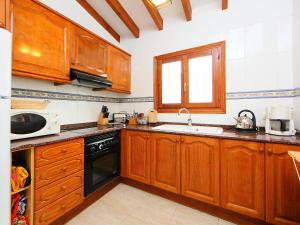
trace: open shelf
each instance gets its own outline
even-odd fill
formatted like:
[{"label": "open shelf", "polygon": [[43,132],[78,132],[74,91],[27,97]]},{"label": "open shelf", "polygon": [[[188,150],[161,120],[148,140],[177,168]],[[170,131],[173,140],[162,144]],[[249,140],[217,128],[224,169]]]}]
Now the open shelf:
[{"label": "open shelf", "polygon": [[33,194],[34,186],[33,188],[34,182],[34,150],[33,148],[31,149],[25,149],[20,151],[14,152],[12,152],[12,159],[11,166],[25,166],[29,173],[31,178],[31,181],[29,185],[16,191],[15,192],[11,191],[11,197],[13,198],[16,194],[21,193],[25,195],[27,199],[27,203],[26,210],[24,216],[28,219],[29,223],[29,225],[33,225]]},{"label": "open shelf", "polygon": [[14,195],[21,192],[28,190],[30,187],[30,185],[24,188],[22,188],[15,192],[11,192],[11,195]]}]

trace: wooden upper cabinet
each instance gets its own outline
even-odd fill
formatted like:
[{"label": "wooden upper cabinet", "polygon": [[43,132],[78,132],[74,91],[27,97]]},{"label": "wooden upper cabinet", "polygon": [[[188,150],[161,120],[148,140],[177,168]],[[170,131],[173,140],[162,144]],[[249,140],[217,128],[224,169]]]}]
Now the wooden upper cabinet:
[{"label": "wooden upper cabinet", "polygon": [[130,93],[131,87],[131,56],[112,46],[109,47],[108,56],[108,69],[107,73],[108,75],[108,79],[112,81],[112,89],[110,90],[117,92]]},{"label": "wooden upper cabinet", "polygon": [[266,192],[267,197],[266,208],[266,212],[267,222],[278,225],[300,225],[300,182],[298,179],[291,157],[286,153],[289,151],[296,151],[300,152],[300,147],[298,146],[285,145],[273,144],[266,144]]},{"label": "wooden upper cabinet", "polygon": [[131,131],[127,131],[127,138],[126,142],[127,148],[127,177],[144,183],[150,184],[150,151],[149,134],[146,132]]},{"label": "wooden upper cabinet", "polygon": [[180,193],[180,135],[174,135],[159,133],[152,133],[150,137],[151,143],[151,184],[157,187],[176,193]]},{"label": "wooden upper cabinet", "polygon": [[68,21],[36,3],[30,0],[12,0],[13,6],[13,25],[13,74],[16,75],[59,82],[68,82],[70,79],[69,73],[70,67],[69,57],[70,53],[70,25]]},{"label": "wooden upper cabinet", "polygon": [[0,0],[0,27],[5,28],[6,26],[6,0]]},{"label": "wooden upper cabinet", "polygon": [[220,174],[219,157],[220,159],[219,140],[217,139],[207,138],[187,136],[182,136],[181,141],[181,191],[182,195],[202,201],[211,204],[219,206],[220,204]]},{"label": "wooden upper cabinet", "polygon": [[71,50],[71,67],[77,70],[85,72],[96,75],[101,75],[106,73],[107,63],[107,44],[103,41],[94,35],[76,26],[72,26],[71,41],[72,45]]},{"label": "wooden upper cabinet", "polygon": [[259,219],[265,219],[265,173],[264,144],[255,142],[228,140],[221,140],[221,207]]}]

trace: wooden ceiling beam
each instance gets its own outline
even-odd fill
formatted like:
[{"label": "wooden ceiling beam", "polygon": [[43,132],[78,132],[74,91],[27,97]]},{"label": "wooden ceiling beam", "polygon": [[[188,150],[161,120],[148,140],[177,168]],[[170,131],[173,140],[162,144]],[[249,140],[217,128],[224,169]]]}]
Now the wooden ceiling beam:
[{"label": "wooden ceiling beam", "polygon": [[143,0],[143,2],[145,6],[152,18],[158,29],[159,30],[163,30],[163,20],[157,8],[152,4],[150,0]]},{"label": "wooden ceiling beam", "polygon": [[106,0],[106,1],[113,10],[119,17],[131,32],[137,39],[139,36],[140,31],[138,27],[133,20],[129,15],[125,9],[123,7],[118,0]]},{"label": "wooden ceiling beam", "polygon": [[228,9],[228,0],[222,0],[222,10],[224,10]]},{"label": "wooden ceiling beam", "polygon": [[191,5],[190,0],[181,0],[185,15],[187,21],[191,21],[192,19],[192,9]]},{"label": "wooden ceiling beam", "polygon": [[107,30],[119,43],[120,41],[120,35],[107,23],[103,17],[99,15],[93,7],[85,0],[75,0],[95,19],[105,30]]}]

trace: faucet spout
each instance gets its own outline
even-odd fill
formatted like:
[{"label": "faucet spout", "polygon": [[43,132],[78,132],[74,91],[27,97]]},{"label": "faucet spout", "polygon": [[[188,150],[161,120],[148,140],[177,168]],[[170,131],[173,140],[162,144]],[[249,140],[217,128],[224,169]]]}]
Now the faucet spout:
[{"label": "faucet spout", "polygon": [[187,108],[182,108],[180,109],[179,109],[178,113],[179,117],[183,111],[184,111],[189,114],[189,118],[187,122],[188,122],[188,126],[192,126],[192,123],[191,114]]}]

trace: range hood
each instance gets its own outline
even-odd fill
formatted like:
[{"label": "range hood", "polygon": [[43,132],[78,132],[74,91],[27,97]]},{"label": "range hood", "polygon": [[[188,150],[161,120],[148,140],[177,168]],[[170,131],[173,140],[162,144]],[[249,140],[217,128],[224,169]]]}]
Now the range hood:
[{"label": "range hood", "polygon": [[110,88],[112,87],[112,82],[103,77],[89,74],[90,73],[87,73],[71,69],[70,73],[71,77],[72,85],[81,86],[85,87],[98,89],[101,88],[101,89]]}]

